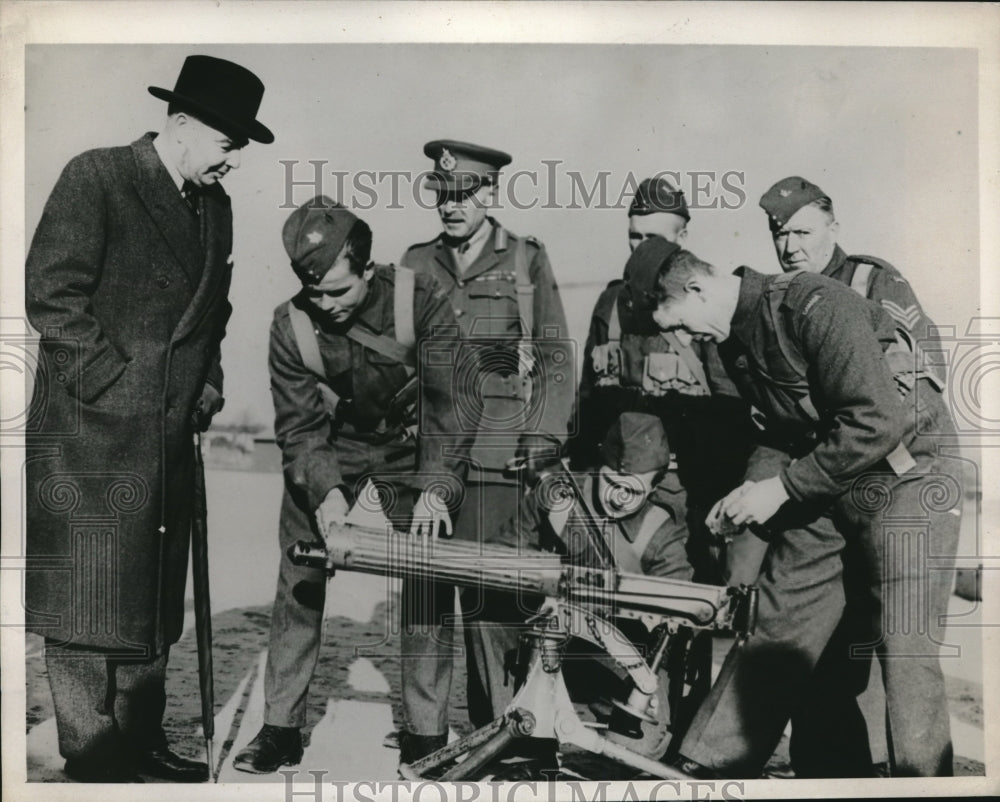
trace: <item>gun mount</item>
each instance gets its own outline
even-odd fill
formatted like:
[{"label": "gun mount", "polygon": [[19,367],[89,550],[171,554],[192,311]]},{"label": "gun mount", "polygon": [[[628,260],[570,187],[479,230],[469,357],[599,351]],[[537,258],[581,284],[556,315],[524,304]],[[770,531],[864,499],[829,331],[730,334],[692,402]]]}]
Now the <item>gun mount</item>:
[{"label": "gun mount", "polygon": [[[516,738],[548,738],[605,756],[645,774],[668,779],[685,776],[660,761],[670,738],[650,735],[651,729],[670,730],[662,721],[670,706],[659,676],[661,663],[668,666],[673,635],[689,638],[693,630],[729,629],[742,639],[752,634],[755,625],[757,594],[754,587],[731,588],[619,572],[613,568],[590,568],[565,564],[558,554],[520,551],[503,546],[451,540],[414,537],[406,533],[346,525],[329,533],[326,547],[301,541],[288,550],[292,561],[322,569],[332,574],[338,569],[402,578],[419,578],[512,593],[532,602],[537,612],[525,622],[526,657],[522,684],[501,718],[399,771],[407,780],[439,775],[442,780],[479,779],[500,753]],[[612,724],[586,723],[579,718],[570,699],[561,671],[566,645],[573,637],[592,643],[627,680],[628,692],[613,700]],[[653,648],[642,651],[614,624],[620,618],[638,619],[655,635]],[[595,727],[610,727],[607,736],[595,732]]]}]

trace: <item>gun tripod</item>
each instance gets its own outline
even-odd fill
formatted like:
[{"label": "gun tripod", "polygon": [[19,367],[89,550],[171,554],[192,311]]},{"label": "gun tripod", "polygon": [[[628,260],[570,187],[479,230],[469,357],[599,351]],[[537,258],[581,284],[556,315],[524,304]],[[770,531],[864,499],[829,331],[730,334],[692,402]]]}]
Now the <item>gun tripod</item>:
[{"label": "gun tripod", "polygon": [[[655,723],[657,679],[656,671],[667,650],[665,635],[648,663],[628,640],[606,619],[590,610],[551,599],[534,619],[534,625],[525,637],[532,643],[525,680],[502,717],[411,764],[401,764],[398,771],[405,780],[418,780],[433,774],[440,781],[481,779],[488,767],[518,739],[553,739],[561,746],[573,746],[599,756],[604,756],[646,774],[665,779],[690,779],[684,773],[603,736],[579,717],[570,698],[562,672],[564,650],[571,634],[600,646],[630,677],[634,685],[627,701],[614,700],[613,704],[627,718],[631,719],[637,733],[640,721]],[[453,763],[439,776],[436,771]]]}]

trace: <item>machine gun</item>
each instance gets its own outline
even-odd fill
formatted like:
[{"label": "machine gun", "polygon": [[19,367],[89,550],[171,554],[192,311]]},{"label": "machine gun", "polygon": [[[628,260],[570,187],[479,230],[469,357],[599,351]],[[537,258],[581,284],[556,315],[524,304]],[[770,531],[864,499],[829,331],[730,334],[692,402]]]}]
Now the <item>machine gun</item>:
[{"label": "machine gun", "polygon": [[[475,779],[517,738],[547,738],[605,756],[656,778],[684,778],[684,774],[626,745],[629,738],[641,737],[641,722],[656,722],[657,705],[662,701],[657,670],[670,651],[670,637],[683,628],[732,630],[740,638],[751,635],[755,626],[757,599],[756,587],[729,588],[619,572],[613,568],[592,569],[564,564],[558,555],[448,539],[417,537],[395,531],[346,525],[330,532],[326,547],[301,541],[288,549],[291,561],[333,572],[338,569],[402,578],[421,578],[512,593],[538,602],[537,612],[525,621],[527,652],[523,682],[506,712],[492,723],[457,740],[417,762],[399,767],[406,780],[436,775],[441,780]],[[575,636],[601,649],[627,679],[627,692],[612,701],[622,722],[619,739],[606,738],[579,718],[569,696],[561,670],[567,642]],[[619,618],[641,620],[658,637],[644,656],[613,622]]]}]

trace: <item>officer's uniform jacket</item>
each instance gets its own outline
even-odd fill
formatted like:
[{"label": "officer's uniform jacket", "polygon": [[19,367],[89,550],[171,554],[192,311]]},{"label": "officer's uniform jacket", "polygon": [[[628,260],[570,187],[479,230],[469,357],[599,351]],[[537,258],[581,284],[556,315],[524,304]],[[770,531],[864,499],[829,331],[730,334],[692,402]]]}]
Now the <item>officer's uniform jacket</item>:
[{"label": "officer's uniform jacket", "polygon": [[[305,494],[311,511],[317,508],[331,488],[345,484],[345,477],[371,471],[394,472],[394,453],[417,451],[417,470],[405,483],[418,490],[443,475],[461,476],[461,462],[456,456],[445,456],[444,444],[450,454],[467,452],[469,442],[461,436],[456,416],[450,365],[422,364],[420,371],[420,429],[416,444],[401,424],[387,426],[385,419],[390,404],[409,378],[405,365],[347,338],[344,326],[325,321],[301,293],[290,301],[312,318],[328,384],[340,399],[333,421],[327,411],[317,378],[305,365],[293,332],[287,302],[276,308],[271,329],[269,359],[272,395],[275,407],[275,435],[282,452],[286,482]],[[432,336],[447,349],[449,341],[457,338],[457,325],[445,293],[431,276],[416,275],[414,293],[414,329],[418,342]],[[348,323],[391,338],[395,335],[394,304],[394,270],[377,266],[362,307]],[[401,457],[397,466],[412,464]]]},{"label": "officer's uniform jacket", "polygon": [[[645,575],[690,580],[693,573],[685,548],[688,537],[686,495],[675,472],[670,470],[636,513],[617,521],[601,515],[594,501],[597,479],[592,473],[574,473],[573,477],[582,492],[583,500],[577,498],[570,511],[561,515],[553,515],[550,507],[560,508],[559,495],[573,493],[570,483],[555,474],[547,474],[534,489],[523,497],[517,514],[502,526],[495,542],[527,551],[548,551],[563,555],[566,562],[578,565],[600,566],[600,558],[588,533],[588,517],[596,522],[620,570],[633,571],[636,565]],[[644,521],[654,513],[660,522],[652,532],[644,531]]]},{"label": "officer's uniform jacket", "polygon": [[[744,266],[736,272],[743,278],[729,337],[718,347],[724,365],[744,397],[762,414],[767,443],[796,457],[779,475],[793,500],[819,500],[839,495],[857,475],[896,452],[907,428],[907,413],[884,350],[896,343],[896,322],[883,307],[864,300],[843,284],[815,274],[764,275]],[[772,308],[772,295],[783,284],[784,297]],[[806,367],[807,388],[796,362],[801,361]]]},{"label": "officer's uniform jacket", "polygon": [[945,376],[945,366],[942,360],[935,358],[940,350],[940,341],[935,325],[923,309],[909,283],[893,265],[875,257],[860,255],[848,255],[837,245],[830,261],[821,274],[845,283],[861,295],[881,305],[897,323],[910,335],[912,340],[925,354],[920,366],[927,367],[929,360],[933,360],[934,370],[943,380]]},{"label": "officer's uniform jacket", "polygon": [[[518,298],[519,287],[515,262],[518,237],[488,217],[492,232],[476,259],[464,272],[460,271],[442,234],[429,242],[411,246],[400,261],[420,274],[433,276],[448,295],[452,310],[465,336],[481,344],[498,343],[511,354],[523,337]],[[534,344],[533,356],[542,363],[531,372],[530,391],[537,403],[538,413],[521,427],[498,428],[493,444],[515,442],[518,429],[551,433],[561,437],[565,434],[573,402],[575,375],[571,348],[567,348],[568,327],[557,285],[544,246],[532,237],[525,240],[528,279],[532,287],[531,296],[532,315],[530,337]],[[473,453],[477,463],[490,472],[500,471],[515,448],[482,448],[484,440],[481,434]],[[515,367],[508,365],[501,381],[491,382],[500,394],[509,394],[512,400],[521,391],[515,386],[521,378],[508,372]],[[487,357],[483,364],[501,366],[505,360]],[[515,352],[511,364],[516,367],[517,361]],[[511,409],[521,403],[514,400]]]}]

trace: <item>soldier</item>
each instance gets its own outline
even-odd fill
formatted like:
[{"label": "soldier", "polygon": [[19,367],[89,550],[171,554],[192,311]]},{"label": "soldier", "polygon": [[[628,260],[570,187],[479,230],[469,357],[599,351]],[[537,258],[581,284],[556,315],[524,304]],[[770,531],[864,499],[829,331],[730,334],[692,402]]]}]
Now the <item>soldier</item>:
[{"label": "soldier", "polygon": [[[923,366],[941,350],[936,327],[923,310],[910,285],[894,266],[883,260],[869,256],[848,256],[837,243],[839,228],[831,199],[816,185],[797,175],[779,181],[764,193],[758,205],[766,212],[778,260],[784,272],[803,270],[824,275],[848,285],[860,295],[880,304],[908,334]],[[825,695],[814,700],[824,708],[799,717],[794,764],[798,774],[809,773],[829,758],[829,743],[837,729],[832,723],[840,709],[834,696]],[[884,698],[878,671],[871,674],[860,703],[866,718],[873,762],[880,766],[888,761],[885,731]],[[748,530],[737,537],[729,551],[731,582],[753,582],[767,545]],[[860,628],[858,638],[865,639],[864,621],[846,622],[842,625]],[[861,666],[853,665],[863,686],[865,672]],[[852,555],[849,548],[846,555],[849,582]],[[944,379],[944,367],[942,363],[932,368]],[[848,727],[844,737],[851,737]]]},{"label": "soldier", "polygon": [[[595,550],[585,522],[595,520],[619,570],[690,581],[693,571],[685,551],[687,537],[685,493],[671,465],[669,444],[660,419],[645,413],[625,412],[612,425],[600,442],[600,469],[590,473],[553,472],[544,474],[541,483],[523,497],[517,514],[505,522],[493,541],[520,549],[558,552],[572,564],[601,566],[602,555]],[[583,492],[577,495],[574,484]]]},{"label": "soldier", "polygon": [[[447,504],[461,493],[462,456],[470,444],[455,436],[458,426],[452,402],[451,367],[424,365],[418,375],[422,426],[417,440],[408,428],[406,390],[414,374],[416,341],[433,335],[444,346],[458,331],[448,298],[432,276],[370,264],[371,231],[363,220],[322,195],[293,212],[283,228],[284,245],[304,289],[276,308],[271,329],[269,360],[277,442],[282,449],[285,483],[280,522],[280,572],[273,610],[265,683],[264,727],[233,762],[237,770],[268,774],[283,765],[296,765],[302,757],[301,727],[305,724],[307,691],[319,652],[325,577],[321,570],[294,565],[285,551],[299,540],[325,536],[331,526],[341,525],[360,488],[370,479],[387,490],[380,499],[387,518],[399,529],[412,519],[412,530],[434,534],[442,524],[448,534],[453,529]],[[413,606],[407,583],[403,585],[403,675],[420,667],[410,664]]]},{"label": "soldier", "polygon": [[[486,213],[495,204],[499,170],[512,161],[507,153],[467,143],[439,139],[424,146],[424,153],[435,162],[427,185],[437,193],[437,209],[444,231],[433,240],[408,248],[401,263],[436,278],[446,290],[463,334],[473,338],[479,356],[477,372],[464,378],[481,402],[481,424],[472,453],[465,499],[455,526],[456,537],[474,539],[490,536],[503,519],[495,511],[516,509],[520,489],[516,478],[504,474],[506,463],[519,449],[555,452],[559,446],[538,435],[565,433],[574,391],[572,353],[567,347],[567,325],[557,286],[543,245],[536,238],[515,236]],[[469,591],[462,594],[469,671],[469,715],[475,725],[486,724],[502,712],[512,695],[504,670],[504,656],[516,646],[517,630],[503,627],[502,601]],[[402,739],[420,747],[401,756],[408,763],[445,743],[452,658],[448,644],[451,631],[436,619],[427,634],[425,668],[403,676],[405,685],[414,691],[404,700],[407,732],[420,738]],[[452,611],[453,588],[437,586],[433,608],[444,616]],[[483,609],[489,609],[492,622],[479,621]]]},{"label": "soldier", "polygon": [[[742,395],[763,414],[763,445],[788,458],[776,463],[776,474],[743,484],[719,502],[710,514],[714,524],[756,526],[771,542],[760,577],[760,616],[755,637],[731,651],[717,680],[680,747],[688,770],[705,770],[725,776],[758,777],[790,717],[795,721],[813,695],[828,694],[847,708],[855,704],[848,672],[815,671],[819,662],[846,662],[875,648],[885,680],[893,775],[942,775],[952,773],[948,711],[939,659],[940,623],[950,594],[961,509],[961,474],[953,461],[938,454],[938,444],[954,429],[933,374],[915,370],[912,354],[889,313],[831,279],[802,271],[769,277],[744,267],[729,275],[681,250],[664,265],[658,281],[659,305],[655,319],[664,330],[678,327],[720,343],[719,355]],[[846,601],[863,609],[876,635],[871,643],[852,645],[838,628],[845,606],[841,556],[846,540],[861,552],[866,593]],[[926,546],[916,537],[909,541],[917,515],[926,523]],[[854,759],[851,755],[830,754],[833,773]],[[905,517],[902,531],[891,522]],[[928,555],[934,558],[934,570],[927,570]],[[834,684],[817,685],[817,676]]]},{"label": "soldier", "polygon": [[[518,512],[502,525],[494,541],[524,551],[547,551],[562,554],[566,563],[605,568],[608,554],[618,569],[630,573],[691,580],[694,572],[687,555],[686,495],[672,466],[670,447],[661,421],[656,416],[628,411],[617,419],[599,442],[600,467],[594,471],[569,473],[564,464],[537,466],[542,473],[538,484],[523,496]],[[572,689],[574,702],[603,706],[610,721],[613,709],[598,700],[607,692],[593,660],[565,659],[563,666]],[[670,686],[678,695],[659,711],[673,719],[667,724],[674,735],[680,732],[687,711],[681,709],[683,678]],[[668,745],[661,737],[647,735],[641,744],[630,738],[628,744],[659,759]],[[623,620],[616,623],[644,648],[648,646],[649,632],[639,622]],[[688,643],[686,631],[671,647],[672,665],[678,665]],[[594,657],[600,662],[604,656],[569,645],[565,657]],[[543,768],[555,768],[554,756],[536,752],[535,758],[550,762]],[[521,599],[520,610],[529,611],[538,605],[535,599]]]},{"label": "soldier", "polygon": [[569,451],[574,468],[589,468],[595,465],[597,437],[604,427],[598,422],[615,419],[623,410],[647,411],[660,417],[676,454],[680,476],[688,494],[692,540],[690,547],[701,581],[721,580],[708,549],[709,538],[703,523],[712,503],[740,483],[749,449],[750,430],[748,409],[720,364],[714,343],[693,341],[683,332],[661,332],[652,321],[652,295],[658,266],[685,240],[690,214],[682,192],[660,176],[642,180],[629,210],[629,245],[634,253],[626,265],[623,279],[612,282],[599,298],[592,315],[579,394],[580,420],[579,435],[571,441]]},{"label": "soldier", "polygon": [[819,273],[847,284],[862,296],[879,303],[910,336],[915,344],[926,344],[926,351],[939,351],[937,328],[924,311],[908,282],[892,264],[872,256],[847,255],[836,242],[840,224],[835,218],[832,200],[817,186],[797,175],[780,180],[763,194],[758,204],[766,213],[779,262],[784,271],[803,270]]}]

